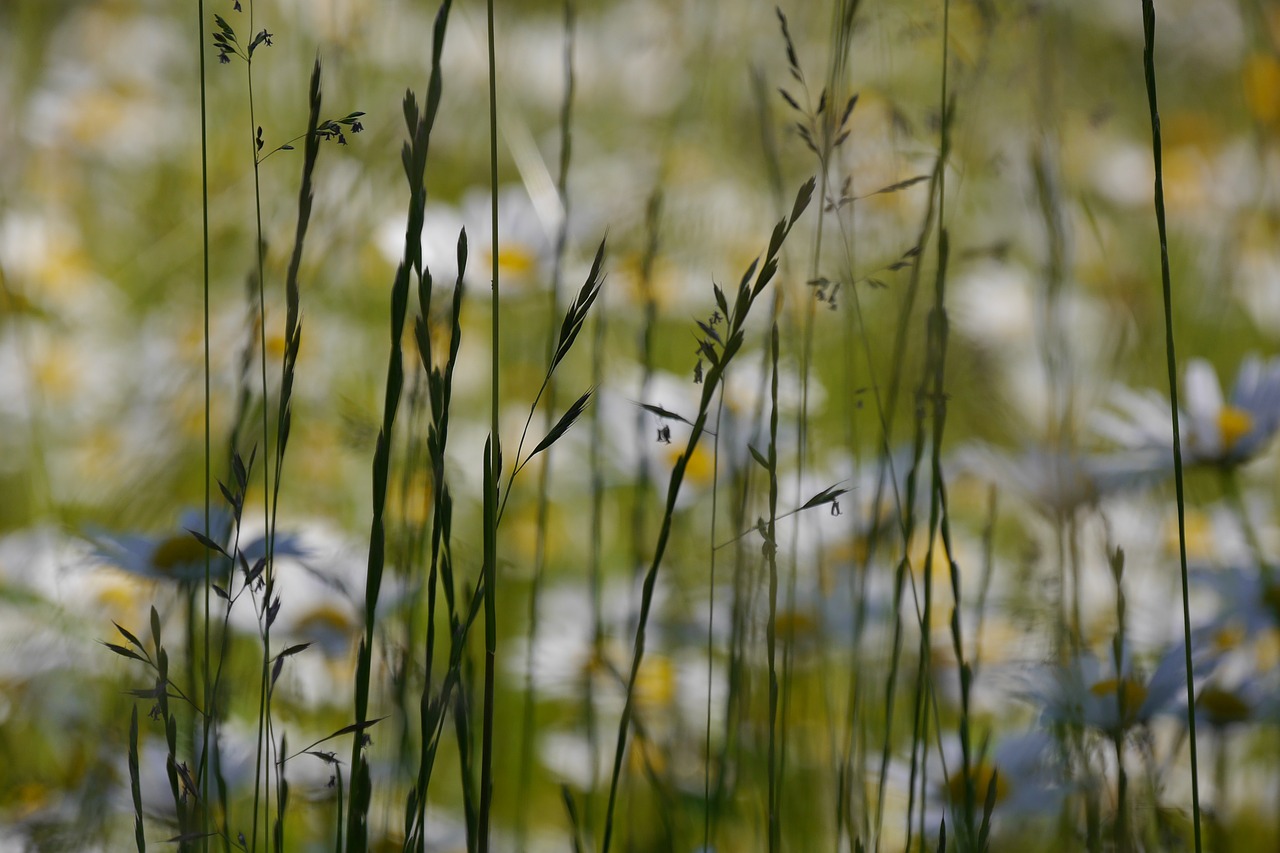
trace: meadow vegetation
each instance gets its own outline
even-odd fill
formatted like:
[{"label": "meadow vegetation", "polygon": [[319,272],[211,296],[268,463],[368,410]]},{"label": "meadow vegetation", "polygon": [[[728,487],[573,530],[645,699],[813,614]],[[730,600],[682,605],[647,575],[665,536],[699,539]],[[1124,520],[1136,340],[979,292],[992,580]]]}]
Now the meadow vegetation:
[{"label": "meadow vegetation", "polygon": [[0,5],[0,150],[0,843],[0,850],[715,851],[1260,850],[1280,845],[1280,493],[1274,435],[1280,427],[1280,7],[1255,0],[926,0],[773,4],[668,0],[190,0],[63,0]]}]

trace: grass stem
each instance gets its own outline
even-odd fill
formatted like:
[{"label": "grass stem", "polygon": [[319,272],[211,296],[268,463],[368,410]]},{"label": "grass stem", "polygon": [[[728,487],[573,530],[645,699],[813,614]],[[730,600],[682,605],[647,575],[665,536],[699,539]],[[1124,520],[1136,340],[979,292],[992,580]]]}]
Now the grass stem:
[{"label": "grass stem", "polygon": [[1172,425],[1175,487],[1178,522],[1179,554],[1185,660],[1188,738],[1190,757],[1194,846],[1197,853],[1202,850],[1199,780],[1195,712],[1195,680],[1193,671],[1183,465],[1180,430],[1171,280],[1163,182],[1163,162],[1160,119],[1158,110],[1155,59],[1155,32],[1156,20],[1153,0],[1141,0],[1143,15],[1144,47],[1144,72],[1152,132],[1152,152],[1154,168],[1154,206],[1159,238],[1167,370],[1170,393],[1170,409]]}]

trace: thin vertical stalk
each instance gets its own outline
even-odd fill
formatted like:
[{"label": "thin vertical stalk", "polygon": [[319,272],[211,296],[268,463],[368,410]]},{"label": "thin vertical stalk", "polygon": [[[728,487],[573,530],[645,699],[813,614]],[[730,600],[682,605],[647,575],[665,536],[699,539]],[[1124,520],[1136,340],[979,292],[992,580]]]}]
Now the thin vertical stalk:
[{"label": "thin vertical stalk", "polygon": [[708,564],[709,568],[707,618],[707,704],[705,717],[704,736],[703,850],[711,850],[711,767],[712,749],[711,745],[714,660],[714,616],[717,560],[716,534],[719,505],[720,457],[720,436],[723,420],[724,398],[722,390],[717,403],[715,435],[713,439],[713,462]]},{"label": "thin vertical stalk", "polygon": [[768,466],[769,485],[768,500],[769,515],[764,549],[768,569],[769,597],[769,612],[766,630],[766,640],[768,660],[768,704],[769,724],[768,747],[768,850],[773,853],[781,849],[780,793],[782,788],[778,777],[779,747],[777,740],[777,727],[779,688],[776,664],[776,632],[778,581],[776,534],[778,486],[777,465],[779,332],[775,314],[770,337],[770,400]]},{"label": "thin vertical stalk", "polygon": [[146,848],[140,782],[140,773],[138,739],[138,719],[136,702],[131,709],[131,718],[129,736],[128,766],[130,778],[130,786],[134,817],[134,829],[135,843],[138,853],[145,853]]},{"label": "thin vertical stalk", "polygon": [[1178,413],[1177,375],[1172,310],[1171,280],[1163,186],[1162,144],[1154,60],[1155,42],[1155,13],[1153,0],[1141,0],[1144,26],[1144,69],[1152,131],[1152,146],[1154,170],[1154,205],[1159,238],[1167,365],[1173,438],[1174,467],[1179,539],[1179,550],[1186,681],[1187,715],[1191,772],[1194,845],[1197,853],[1202,850],[1199,784],[1195,708],[1195,692],[1192,653],[1183,466]]},{"label": "thin vertical stalk", "polygon": [[[207,86],[205,54],[204,0],[197,0],[200,109],[202,232],[202,277],[204,416],[204,534],[211,537],[211,492],[212,486],[211,463],[211,379],[209,205],[207,111]],[[201,832],[207,840],[210,833],[210,804],[208,777],[210,746],[210,731],[216,708],[211,690],[210,657],[210,616],[213,552],[205,548],[202,692],[205,714],[202,721],[202,746],[198,784],[201,799],[205,806],[201,811]],[[142,851],[142,838],[139,832],[139,851]],[[202,849],[208,849],[207,841],[202,843]]]},{"label": "thin vertical stalk", "polygon": [[[391,298],[390,348],[382,424],[377,440],[372,471],[373,505],[365,586],[364,633],[360,640],[355,681],[355,722],[350,765],[351,769],[346,847],[349,853],[367,850],[367,822],[372,790],[369,766],[364,751],[364,729],[369,726],[368,711],[375,620],[385,560],[385,530],[383,514],[385,508],[394,423],[403,384],[402,339],[411,278],[416,274],[420,290],[430,287],[430,273],[422,268],[421,238],[426,200],[425,173],[430,136],[443,92],[439,64],[451,0],[443,0],[433,27],[433,58],[425,108],[421,112],[411,90],[405,94],[403,110],[410,141],[402,148],[402,162],[410,191],[404,253],[394,279]],[[429,760],[424,760],[416,793],[422,804],[426,798],[424,776],[429,774]],[[459,240],[459,277],[465,265],[465,241]],[[449,689],[442,689],[442,697],[447,696]],[[458,345],[456,333],[451,347]]]},{"label": "thin vertical stalk", "polygon": [[[534,568],[528,604],[528,618],[525,692],[523,706],[518,789],[520,793],[516,827],[516,850],[523,850],[525,845],[526,820],[534,738],[533,659],[538,627],[540,589],[546,561],[552,448],[548,448],[539,473]],[[575,13],[572,0],[564,0],[564,90],[560,119],[560,150],[557,186],[561,217],[556,237],[548,303],[547,362],[552,363],[557,345],[556,326],[561,310],[558,297],[568,239],[569,203],[567,182],[572,150],[572,110],[575,85],[573,58]],[[550,374],[547,379],[544,433],[550,433],[554,423],[557,383]]]},{"label": "thin vertical stalk", "polygon": [[653,602],[658,574],[672,530],[676,505],[686,468],[696,449],[708,421],[711,402],[729,364],[744,342],[747,315],[755,301],[777,273],[778,255],[787,236],[812,199],[815,183],[812,178],[801,187],[789,216],[783,219],[775,226],[764,258],[753,261],[741,280],[732,304],[718,286],[714,288],[718,308],[727,322],[720,351],[704,340],[702,350],[712,363],[705,375],[699,406],[684,450],[677,459],[669,480],[662,521],[652,558],[643,580],[640,609],[625,696],[617,736],[605,822],[602,850],[607,853],[612,836],[614,812],[629,728],[631,724],[636,684],[645,649],[647,625]]},{"label": "thin vertical stalk", "polygon": [[[253,806],[250,842],[251,851],[256,851],[258,831],[258,815],[262,788],[265,780],[269,793],[269,778],[264,780],[263,752],[269,713],[270,643],[270,625],[266,615],[273,592],[274,570],[272,558],[272,544],[269,455],[264,452],[262,470],[264,535],[266,548],[264,576],[266,593],[263,609],[262,655],[259,677],[259,699]],[[264,449],[269,447],[268,397],[265,293],[265,248],[262,225],[260,165],[252,69],[252,53],[245,52],[250,125],[250,136],[254,178],[256,286],[258,301],[260,381],[262,396],[261,439]],[[255,2],[249,1],[249,33],[254,32]]]},{"label": "thin vertical stalk", "polygon": [[[591,636],[592,660],[603,660],[604,635],[603,596],[603,564],[604,484],[602,452],[604,443],[600,407],[595,405],[592,409],[590,444],[590,479],[591,501],[589,581],[590,585],[592,631]],[[597,667],[587,667],[586,680],[585,715],[591,771],[590,781],[585,802],[583,821],[589,838],[595,838],[595,797],[598,780],[600,745],[596,727],[595,704],[595,681],[597,677]],[[596,313],[592,357],[592,387],[600,387],[604,378],[605,355],[604,348],[608,326],[605,312]]]},{"label": "thin vertical stalk", "polygon": [[499,431],[500,313],[497,140],[496,62],[493,0],[487,0],[490,144],[491,219],[491,259],[492,281],[491,308],[491,408],[490,438],[486,451],[484,491],[484,539],[485,659],[480,801],[478,820],[478,848],[481,853],[488,853],[493,786],[493,741],[496,646],[496,562],[497,482],[501,475],[501,448]]},{"label": "thin vertical stalk", "polygon": [[[1121,722],[1112,736],[1117,766],[1117,792],[1116,815],[1114,823],[1114,848],[1121,853],[1129,849],[1128,794],[1128,777],[1124,762],[1125,742],[1122,722],[1138,709],[1129,707],[1129,698],[1126,690],[1117,688],[1118,718]],[[1116,583],[1116,607],[1117,629],[1112,645],[1113,659],[1116,675],[1122,688],[1124,676],[1124,649],[1126,644],[1127,612],[1123,581],[1124,577],[1124,552],[1117,548],[1110,556],[1113,577]]]}]

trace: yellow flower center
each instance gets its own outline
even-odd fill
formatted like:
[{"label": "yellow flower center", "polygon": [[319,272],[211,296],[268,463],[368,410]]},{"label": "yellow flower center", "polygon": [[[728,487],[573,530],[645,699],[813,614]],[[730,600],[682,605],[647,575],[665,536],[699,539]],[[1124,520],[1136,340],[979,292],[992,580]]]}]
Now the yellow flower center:
[{"label": "yellow flower center", "polygon": [[[649,709],[658,709],[669,707],[673,701],[677,691],[676,670],[671,658],[655,653],[644,657],[637,675],[634,694],[636,702]],[[583,663],[582,676],[598,679],[607,684],[616,684],[620,689],[625,688],[625,680],[628,676],[630,663],[628,659],[630,652],[619,645],[610,643],[591,654]]]},{"label": "yellow flower center", "polygon": [[646,774],[650,768],[656,774],[661,774],[665,771],[667,764],[665,755],[662,748],[647,738],[638,736],[633,738],[627,754],[628,765],[631,772],[639,774]]},{"label": "yellow flower center", "polygon": [[82,374],[70,355],[63,351],[55,350],[36,362],[33,372],[40,388],[50,396],[60,400],[72,397],[80,385],[79,380]]},{"label": "yellow flower center", "polygon": [[1254,643],[1255,672],[1268,672],[1280,666],[1280,631],[1274,627],[1270,627],[1261,631]]},{"label": "yellow flower center", "polygon": [[388,500],[391,516],[400,518],[411,529],[426,526],[431,514],[433,485],[429,471],[423,469],[413,474],[403,490],[399,488],[390,490]]},{"label": "yellow flower center", "polygon": [[[537,254],[525,244],[508,242],[499,246],[497,258],[497,265],[501,275],[517,279],[526,279],[535,271],[537,264]],[[485,251],[485,268],[480,271],[485,274],[491,267],[492,255]]]},{"label": "yellow flower center", "polygon": [[1095,696],[1101,698],[1116,696],[1120,704],[1122,728],[1127,728],[1137,722],[1137,714],[1147,696],[1146,686],[1130,677],[1122,679],[1111,678],[1100,681],[1090,687],[1090,692]]},{"label": "yellow flower center", "polygon": [[796,611],[784,611],[777,614],[775,622],[775,630],[778,637],[793,641],[816,636],[818,625],[815,614],[806,610],[798,610]]},{"label": "yellow flower center", "polygon": [[966,794],[966,781],[972,781],[975,805],[981,809],[994,782],[995,788],[995,803],[998,804],[1007,798],[1010,788],[1009,784],[1005,776],[999,773],[997,767],[983,760],[976,766],[971,768],[967,776],[960,772],[955,773],[947,780],[946,791],[949,801],[954,804],[964,804]]},{"label": "yellow flower center", "polygon": [[40,782],[30,782],[19,785],[12,798],[15,808],[15,816],[19,818],[32,816],[48,806],[51,800],[51,792],[49,788]]},{"label": "yellow flower center", "polygon": [[296,631],[301,634],[310,634],[330,631],[344,633],[352,631],[354,627],[352,620],[345,612],[330,605],[322,605],[306,613],[298,622]]},{"label": "yellow flower center", "polygon": [[1233,691],[1214,686],[1206,686],[1201,690],[1196,703],[1206,715],[1211,724],[1218,727],[1223,727],[1233,723],[1243,722],[1249,718],[1252,710],[1249,704]]},{"label": "yellow flower center", "polygon": [[104,573],[106,581],[101,589],[97,590],[94,597],[102,614],[114,614],[118,619],[120,614],[130,612],[139,605],[140,590],[136,579],[126,574]]},{"label": "yellow flower center", "polygon": [[[685,468],[685,477],[693,486],[706,486],[711,484],[715,470],[713,454],[700,443],[691,456]],[[681,456],[682,449],[672,445],[666,450],[667,460],[673,467]]]},{"label": "yellow flower center", "polygon": [[329,658],[340,658],[349,650],[352,636],[356,631],[357,627],[351,616],[343,609],[327,604],[322,604],[310,610],[299,619],[295,628],[295,633],[305,640],[316,644],[324,655]]},{"label": "yellow flower center", "polygon": [[[1185,515],[1185,538],[1187,551],[1189,558],[1209,559],[1214,553],[1214,532],[1212,520],[1206,513],[1198,511],[1191,507],[1187,507]],[[1174,519],[1164,524],[1162,540],[1165,551],[1176,559],[1180,548],[1179,529]]]},{"label": "yellow flower center", "polygon": [[[0,316],[11,314],[33,314],[38,313],[36,307],[24,294],[12,290],[6,287],[0,287]],[[0,275],[0,284],[4,284],[4,279]]]},{"label": "yellow flower center", "polygon": [[1218,416],[1218,424],[1222,447],[1224,453],[1229,453],[1241,439],[1250,433],[1253,428],[1253,417],[1246,411],[1229,405],[1222,408]]},{"label": "yellow flower center", "polygon": [[205,547],[188,533],[184,532],[169,537],[158,543],[152,555],[151,561],[152,567],[163,574],[171,574],[180,569],[189,567],[203,562],[206,552]]},{"label": "yellow flower center", "polygon": [[643,706],[655,709],[671,706],[676,690],[675,669],[670,659],[659,655],[653,655],[644,659],[637,674],[636,685],[636,699]]},{"label": "yellow flower center", "polygon": [[1215,650],[1223,652],[1233,649],[1239,646],[1245,638],[1245,632],[1243,626],[1235,623],[1226,624],[1212,636],[1212,643]]},{"label": "yellow flower center", "polygon": [[1280,97],[1276,97],[1280,89],[1280,61],[1270,55],[1256,54],[1248,58],[1243,71],[1244,94],[1246,106],[1256,119],[1265,126],[1280,122]]}]

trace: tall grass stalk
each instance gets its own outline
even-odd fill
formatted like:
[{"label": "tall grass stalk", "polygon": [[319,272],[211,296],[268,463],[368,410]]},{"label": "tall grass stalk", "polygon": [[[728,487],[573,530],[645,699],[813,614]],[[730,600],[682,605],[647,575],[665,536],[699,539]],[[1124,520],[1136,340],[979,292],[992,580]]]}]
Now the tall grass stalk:
[{"label": "tall grass stalk", "polygon": [[[920,622],[921,639],[919,662],[923,676],[924,704],[933,711],[945,784],[950,776],[941,743],[942,733],[933,685],[931,641],[935,544],[940,535],[947,561],[953,601],[950,623],[952,643],[959,672],[961,700],[959,734],[961,749],[961,775],[964,785],[959,841],[963,849],[985,851],[997,781],[993,777],[984,793],[986,804],[981,829],[976,825],[976,803],[970,701],[973,671],[965,656],[960,612],[963,601],[960,575],[951,535],[942,454],[947,416],[946,370],[949,336],[949,320],[946,304],[950,249],[949,233],[945,225],[946,207],[946,167],[949,160],[955,101],[948,88],[950,1],[943,0],[942,65],[939,98],[942,115],[936,191],[938,227],[934,303],[928,315],[926,361],[920,395],[931,403],[932,429],[930,440],[930,506],[924,565],[924,607]],[[921,838],[926,837],[925,808],[921,809]],[[928,775],[922,773],[922,801]],[[921,719],[927,733],[928,715],[922,712]],[[921,737],[927,755],[927,736]],[[914,513],[913,504],[909,502],[907,512]],[[918,455],[913,463],[913,473],[919,462]],[[945,822],[941,834],[945,840]]]},{"label": "tall grass stalk", "polygon": [[[259,328],[260,387],[262,400],[260,440],[264,448],[269,448],[268,404],[265,280],[265,242],[262,225],[261,170],[261,136],[256,120],[253,78],[253,45],[244,53],[249,112],[251,153],[253,160],[255,235],[255,259]],[[272,541],[270,487],[270,465],[264,452],[262,472],[264,534],[267,542],[265,572],[266,589],[263,624],[261,663],[259,677],[259,706],[257,714],[257,739],[255,763],[254,791],[250,841],[251,850],[257,850],[259,809],[267,807],[261,801],[264,748],[270,710],[268,705],[270,661],[270,620],[265,618],[274,592],[274,567],[272,561]],[[249,0],[249,32],[253,34],[255,23],[255,2]]]},{"label": "tall grass stalk", "polygon": [[[1116,819],[1114,825],[1114,848],[1121,853],[1130,849],[1128,810],[1128,776],[1124,759],[1125,747],[1122,723],[1113,734],[1113,745],[1117,767]],[[1124,650],[1126,643],[1127,612],[1124,585],[1124,552],[1118,548],[1110,555],[1110,563],[1116,587],[1116,610],[1117,626],[1112,645],[1112,656],[1117,678],[1124,679]],[[1118,720],[1123,721],[1136,710],[1128,707],[1129,698],[1126,690],[1117,688]]]},{"label": "tall grass stalk", "polygon": [[[400,510],[393,522],[394,564],[400,566],[407,586],[416,590],[427,590],[427,566],[422,562],[429,548],[429,524],[433,495],[423,482],[431,462],[428,448],[430,423],[424,428],[424,420],[430,417],[429,383],[430,357],[428,353],[426,371],[411,369],[406,412],[403,419],[406,444],[397,484]],[[400,772],[408,773],[415,752],[413,740],[414,724],[410,692],[417,649],[417,639],[423,634],[422,611],[427,602],[422,595],[414,595],[408,603],[403,623],[403,645],[396,653],[397,660],[391,666],[391,690],[397,726],[397,765]],[[417,504],[419,514],[415,516],[413,507]],[[424,362],[419,351],[419,359],[414,364]]]},{"label": "tall grass stalk", "polygon": [[720,436],[723,424],[724,395],[722,388],[718,398],[715,420],[715,434],[713,438],[713,465],[711,491],[711,514],[709,528],[707,630],[707,704],[705,716],[704,734],[703,843],[703,849],[711,850],[712,814],[711,770],[712,766],[712,713],[713,697],[715,604],[717,557],[716,536],[719,507],[720,481]]},{"label": "tall grass stalk", "polygon": [[789,216],[778,223],[773,232],[763,262],[753,262],[740,281],[732,308],[723,292],[715,286],[716,303],[727,324],[721,349],[717,351],[710,340],[705,340],[702,351],[711,362],[705,375],[698,411],[684,450],[677,459],[670,477],[664,511],[653,557],[644,578],[632,660],[617,737],[605,823],[602,850],[607,853],[611,841],[618,788],[632,717],[636,683],[644,653],[647,624],[654,597],[658,573],[672,529],[676,503],[687,466],[705,429],[712,400],[727,367],[742,346],[747,316],[756,299],[776,274],[780,250],[789,232],[812,198],[815,181],[811,178],[800,190]]},{"label": "tall grass stalk", "polygon": [[[948,90],[949,36],[949,2],[943,2],[942,69],[940,82],[941,116],[939,153],[930,179],[928,201],[919,239],[909,254],[915,259],[908,291],[896,334],[894,371],[890,383],[886,412],[883,416],[886,449],[879,481],[892,463],[888,453],[888,436],[900,383],[902,356],[905,351],[906,329],[921,275],[919,260],[927,237],[936,219],[939,233],[938,268],[935,281],[935,304],[929,315],[927,330],[927,356],[916,411],[916,428],[905,499],[900,506],[903,555],[895,571],[892,618],[894,625],[890,669],[885,694],[885,733],[879,775],[874,837],[877,850],[882,836],[885,787],[893,740],[891,736],[903,633],[901,606],[905,581],[910,578],[913,596],[917,590],[910,569],[910,551],[915,527],[916,485],[924,448],[924,401],[931,398],[936,427],[946,403],[938,387],[945,362],[945,329],[945,268],[947,253],[942,223],[945,210],[945,176],[949,154],[952,105]],[[930,703],[930,679],[927,667],[932,599],[930,571],[935,519],[931,518],[926,560],[923,612],[917,608],[917,623],[921,630],[920,655],[917,668],[906,829],[908,847],[913,833],[912,818],[915,804],[918,752],[928,730],[925,709]],[[871,517],[879,514],[880,485]],[[931,497],[931,516],[935,514],[936,501]],[[922,772],[920,782],[926,784]]]},{"label": "tall grass stalk", "polygon": [[[402,163],[410,191],[404,251],[392,288],[391,311],[391,352],[388,365],[383,420],[376,446],[373,467],[373,511],[365,588],[365,630],[359,648],[355,688],[355,716],[347,826],[346,849],[351,853],[367,849],[368,812],[371,795],[371,781],[364,746],[364,728],[371,724],[368,711],[375,619],[384,565],[385,542],[384,515],[394,422],[403,379],[401,340],[407,307],[411,275],[416,275],[420,289],[430,286],[429,272],[423,269],[421,239],[426,200],[425,173],[431,133],[442,94],[440,60],[451,0],[443,0],[433,26],[433,58],[425,109],[420,111],[412,91],[405,93],[403,112],[410,140],[402,147]],[[460,244],[459,277],[465,264],[465,241]],[[419,808],[425,808],[425,786],[418,788]],[[429,347],[422,356],[429,358]]]},{"label": "tall grass stalk", "polygon": [[769,725],[767,770],[768,800],[768,850],[773,853],[781,849],[781,824],[780,805],[781,789],[778,726],[779,685],[776,659],[778,578],[776,533],[778,486],[777,466],[779,330],[775,313],[770,336],[770,390],[769,441],[767,458],[768,488],[768,516],[763,548],[768,572],[769,610],[766,632],[766,640],[768,663],[768,713]]},{"label": "tall grass stalk", "polygon": [[[895,331],[891,372],[883,405],[878,390],[874,396],[882,434],[882,456],[878,468],[876,490],[871,509],[871,519],[879,519],[886,491],[890,492],[897,509],[903,553],[894,570],[891,620],[894,624],[888,674],[884,695],[885,730],[877,784],[877,796],[872,834],[874,848],[878,849],[883,828],[885,794],[892,743],[892,735],[900,659],[903,641],[902,603],[904,590],[909,580],[913,595],[917,592],[910,570],[909,550],[915,528],[916,482],[915,473],[923,452],[923,429],[918,421],[912,456],[913,461],[907,475],[905,493],[900,495],[891,450],[892,432],[904,369],[904,361],[911,317],[922,273],[919,260],[935,222],[938,190],[946,162],[940,151],[931,173],[926,208],[916,243],[903,257],[911,259],[911,273]],[[873,554],[877,538],[874,532],[868,551]]]},{"label": "tall grass stalk", "polygon": [[[432,692],[435,653],[438,588],[444,587],[450,636],[458,631],[452,563],[452,499],[445,472],[445,453],[447,445],[454,369],[461,340],[460,314],[468,250],[465,231],[460,232],[457,245],[457,276],[453,290],[448,353],[443,366],[434,365],[431,317],[432,276],[425,268],[418,277],[419,314],[415,322],[415,335],[420,361],[427,376],[431,423],[426,438],[432,473],[432,498],[433,506],[427,586],[427,618],[424,657],[424,676],[420,702],[418,771],[416,781],[408,794],[404,853],[423,849],[427,793],[434,761],[433,739],[439,722],[449,705],[445,690],[433,704]],[[432,58],[426,109],[432,123],[443,92],[441,61],[451,0],[445,0],[439,8],[433,26]],[[407,252],[420,238],[420,234],[406,233]],[[417,122],[411,122],[410,133],[417,137]],[[414,172],[421,179],[423,172]]]},{"label": "tall grass stalk", "polygon": [[1186,683],[1188,737],[1190,756],[1194,845],[1197,853],[1201,850],[1201,819],[1195,709],[1195,691],[1192,652],[1183,467],[1178,411],[1177,374],[1172,308],[1171,278],[1164,198],[1161,129],[1157,98],[1157,85],[1155,65],[1155,12],[1153,0],[1141,0],[1143,15],[1144,47],[1144,72],[1152,131],[1152,153],[1155,176],[1154,185],[1154,206],[1160,247],[1161,275],[1167,366],[1173,439],[1174,472],[1179,538],[1179,549]]},{"label": "tall grass stalk", "polygon": [[[591,660],[603,660],[605,635],[603,608],[603,544],[605,505],[604,461],[603,456],[604,441],[600,406],[592,408],[590,427],[590,493],[591,499],[589,583],[591,606]],[[587,732],[591,774],[583,810],[583,822],[588,838],[595,838],[595,804],[600,751],[599,737],[596,730],[595,695],[596,667],[587,667],[584,700],[584,719]],[[605,365],[605,344],[608,325],[605,311],[596,314],[592,354],[592,384],[598,388],[603,381]]]},{"label": "tall grass stalk", "polygon": [[[550,454],[544,460],[538,477],[534,565],[527,610],[528,629],[526,633],[527,651],[525,665],[526,674],[521,726],[519,775],[517,789],[519,793],[515,841],[517,850],[524,850],[531,777],[534,734],[533,658],[538,627],[540,589],[545,569],[550,502],[551,458]],[[549,364],[554,357],[556,348],[555,324],[560,315],[559,292],[568,237],[569,217],[568,177],[572,148],[572,112],[575,82],[574,65],[575,10],[572,0],[565,0],[563,16],[564,44],[564,90],[561,102],[557,191],[560,207],[560,219],[553,252],[553,267],[548,296],[548,327],[546,355]],[[556,381],[549,377],[546,389],[546,406],[544,412],[544,433],[551,432],[556,405]]]},{"label": "tall grass stalk", "polygon": [[[829,90],[823,87],[816,112],[807,116],[808,128],[800,134],[816,156],[819,205],[816,211],[811,261],[805,285],[800,286],[795,308],[802,315],[799,319],[800,404],[795,413],[795,481],[797,494],[802,489],[808,458],[808,418],[815,315],[817,299],[807,292],[808,282],[817,281],[823,242],[832,135],[829,131],[833,124],[826,119]],[[785,773],[788,743],[787,731],[791,692],[791,668],[795,631],[788,631],[783,638],[782,679],[779,685],[776,666],[777,556],[773,551],[767,558],[770,589],[770,614],[767,640],[769,663],[769,714],[770,726],[768,767],[769,797],[769,850],[776,850],[781,841],[781,780]],[[770,510],[767,549],[774,551],[776,526],[777,459],[776,454],[777,424],[776,400],[778,332],[775,313],[769,346],[771,398],[769,436],[770,440],[769,497]],[[791,74],[805,91],[806,110],[810,109],[808,88],[790,35],[786,17],[780,9],[776,9],[786,48]],[[787,611],[793,611],[796,599],[798,535],[790,537],[786,597]],[[792,312],[790,320],[797,322]]]},{"label": "tall grass stalk", "polygon": [[451,541],[453,500],[445,472],[445,451],[447,446],[454,371],[461,339],[460,316],[468,249],[464,230],[459,236],[457,252],[458,275],[454,285],[451,315],[449,351],[443,368],[431,363],[431,275],[427,270],[419,283],[419,315],[415,327],[419,354],[428,377],[432,421],[428,435],[428,446],[433,476],[433,510],[427,590],[428,597],[424,664],[425,672],[420,704],[419,764],[416,781],[408,796],[404,852],[421,853],[424,845],[426,799],[434,761],[436,737],[445,712],[450,706],[449,690],[443,686],[438,697],[432,698],[437,610],[438,588],[443,587],[445,593],[447,624],[453,641],[448,679],[456,678],[454,655],[466,639],[456,610]]},{"label": "tall grass stalk", "polygon": [[[816,298],[805,292],[811,282],[818,280],[824,230],[833,122],[827,120],[829,89],[823,87],[816,113],[807,116],[809,127],[800,134],[817,158],[819,205],[817,211],[811,262],[805,284],[799,287],[798,306],[803,306],[800,321],[800,404],[795,413],[796,453],[795,479],[797,494],[802,489],[808,460],[808,419]],[[783,638],[782,680],[778,685],[775,656],[777,601],[777,553],[771,553],[767,559],[770,583],[770,627],[767,631],[770,687],[769,698],[770,731],[768,760],[770,849],[774,851],[781,838],[781,778],[785,775],[788,741],[787,734],[791,692],[791,669],[795,632],[789,630]],[[776,441],[776,392],[771,397],[770,428],[770,513],[769,548],[775,542],[777,474]],[[786,48],[791,74],[805,91],[806,107],[810,96],[784,14],[776,9]],[[791,612],[796,602],[798,536],[791,536],[788,556],[789,572],[787,578],[786,607]],[[771,388],[776,387],[778,351],[777,310],[781,303],[775,299],[769,351]]]},{"label": "tall grass stalk", "polygon": [[[932,423],[930,471],[930,505],[923,571],[924,579],[924,605],[920,620],[917,697],[921,730],[918,740],[913,735],[912,752],[912,775],[915,771],[916,743],[920,743],[923,753],[920,764],[921,790],[920,837],[924,840],[927,831],[925,801],[928,776],[929,709],[938,717],[932,665],[933,561],[944,487],[941,463],[941,450],[946,420],[945,375],[949,327],[946,305],[946,286],[949,256],[949,240],[946,225],[946,171],[949,160],[954,103],[948,87],[950,24],[950,0],[943,0],[939,105],[941,113],[937,208],[938,231],[934,302],[927,319],[926,360],[921,386],[922,393],[918,417],[923,418],[923,399],[931,404]],[[935,727],[945,782],[946,758],[941,746],[941,724]],[[913,470],[919,465],[919,439]],[[953,578],[959,579],[953,562],[951,569]],[[923,421],[918,419],[917,429],[923,431]],[[958,609],[961,603],[958,595],[954,605]],[[914,513],[914,507],[909,505],[907,512]],[[910,824],[910,806],[907,819]]]},{"label": "tall grass stalk", "polygon": [[130,778],[130,787],[134,818],[134,829],[135,843],[138,853],[145,853],[146,846],[144,829],[143,812],[140,784],[140,773],[138,739],[138,722],[137,707],[135,703],[131,709],[131,715],[128,750],[128,766]]},{"label": "tall grass stalk", "polygon": [[489,89],[491,221],[491,411],[490,434],[485,450],[486,456],[484,464],[483,572],[485,612],[485,642],[484,693],[478,848],[481,853],[488,853],[490,832],[489,826],[493,792],[493,736],[494,722],[497,610],[496,555],[498,514],[497,503],[497,483],[502,471],[499,424],[500,388],[500,318],[497,97],[494,1],[486,0]]},{"label": "tall grass stalk", "polygon": [[[286,304],[285,347],[277,419],[274,486],[270,501],[271,511],[270,532],[275,530],[284,462],[292,421],[292,390],[301,340],[300,291],[298,279],[304,243],[310,219],[313,199],[312,179],[320,145],[321,67],[318,56],[313,67],[309,88],[309,114],[299,194],[299,210],[293,247],[286,275]],[[282,764],[277,763],[277,816],[273,835],[277,850],[284,850],[284,825],[288,787],[284,777]],[[280,597],[273,599],[274,579],[268,576],[266,597],[267,607],[264,622],[264,647],[269,648],[269,632]],[[274,657],[270,681],[266,686],[268,701],[268,733],[270,729],[270,697],[284,661],[291,650],[286,650]],[[274,535],[267,541],[267,565],[273,562]],[[282,734],[279,756],[287,755],[285,738]]]},{"label": "tall grass stalk", "polygon": [[[203,514],[205,535],[212,535],[212,434],[211,430],[212,408],[210,319],[210,263],[207,98],[207,76],[205,54],[205,15],[204,0],[197,0],[197,52],[199,72],[201,169],[200,173],[201,191],[202,321],[202,341],[204,398],[203,415],[204,465]],[[201,755],[198,772],[199,795],[206,807],[201,810],[201,832],[207,838],[210,833],[210,795],[208,774],[212,727],[216,704],[211,688],[210,657],[211,643],[210,630],[213,551],[206,549],[204,556],[202,673],[202,700],[206,709],[201,728]],[[131,746],[131,769],[136,769],[136,711],[135,707]],[[138,799],[138,833],[139,853],[143,850],[140,801]],[[207,842],[202,842],[202,847],[207,850]]]}]

